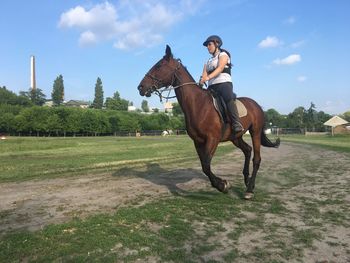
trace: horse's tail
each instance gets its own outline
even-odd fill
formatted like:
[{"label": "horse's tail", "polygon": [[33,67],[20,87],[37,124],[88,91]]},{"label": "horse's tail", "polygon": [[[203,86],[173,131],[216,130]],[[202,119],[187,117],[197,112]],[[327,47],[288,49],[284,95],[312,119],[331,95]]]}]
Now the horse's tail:
[{"label": "horse's tail", "polygon": [[261,135],[261,144],[266,147],[269,147],[278,148],[280,144],[280,140],[278,137],[275,142],[271,142],[271,141],[266,135],[264,131],[265,130],[262,130]]}]

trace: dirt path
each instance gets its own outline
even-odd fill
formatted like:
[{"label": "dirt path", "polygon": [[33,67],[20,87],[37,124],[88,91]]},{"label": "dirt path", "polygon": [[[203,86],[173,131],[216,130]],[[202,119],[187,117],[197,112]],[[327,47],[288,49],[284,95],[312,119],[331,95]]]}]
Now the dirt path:
[{"label": "dirt path", "polygon": [[[109,212],[115,211],[116,207],[128,205],[140,205],[158,197],[202,189],[211,190],[208,180],[201,172],[198,160],[191,169],[170,168],[165,169],[155,164],[139,169],[123,169],[112,174],[94,175],[88,175],[77,177],[15,183],[0,183],[0,236],[10,230],[24,229],[37,230],[48,224],[65,222],[75,217],[82,217],[96,213]],[[321,213],[325,214],[329,213],[330,219],[320,222],[320,228],[323,238],[316,241],[312,248],[304,250],[305,262],[350,262],[350,230],[341,223],[336,224],[337,220],[349,220],[350,202],[350,155],[307,146],[288,143],[283,143],[278,150],[263,148],[262,155],[263,159],[257,181],[257,191],[262,190],[266,191],[273,197],[279,200],[288,210],[288,216],[280,216],[273,214],[266,214],[264,219],[266,224],[277,224],[300,229],[308,229],[305,213],[313,213],[312,207],[322,203]],[[243,162],[243,156],[241,152],[235,151],[224,161],[214,162],[213,170],[219,176],[229,180],[232,185],[242,185],[243,179],[241,173]],[[263,245],[264,240],[259,238],[259,233],[250,234],[240,236],[239,245],[239,250],[246,251],[253,240],[256,246]],[[288,239],[286,235],[281,233],[281,239]],[[310,210],[304,208],[310,206]]]},{"label": "dirt path", "polygon": [[132,169],[131,170],[125,169],[118,171],[113,174],[93,175],[86,175],[78,177],[28,181],[17,183],[0,183],[0,235],[10,230],[25,229],[33,231],[43,228],[46,224],[59,223],[67,221],[75,217],[84,217],[94,213],[113,212],[117,207],[133,204],[141,205],[146,202],[149,202],[160,196],[169,195],[175,192],[200,189],[208,187],[206,178],[201,172],[200,168],[190,169],[175,169],[172,171],[165,170],[155,164],[138,170]]}]

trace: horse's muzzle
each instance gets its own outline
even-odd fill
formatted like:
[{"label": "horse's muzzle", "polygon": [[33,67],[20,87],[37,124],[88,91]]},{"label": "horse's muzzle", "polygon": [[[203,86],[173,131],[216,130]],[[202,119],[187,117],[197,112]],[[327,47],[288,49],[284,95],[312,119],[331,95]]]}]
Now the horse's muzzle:
[{"label": "horse's muzzle", "polygon": [[139,94],[142,96],[150,97],[151,95],[151,89],[147,89],[145,92],[145,88],[141,85],[140,85],[136,88],[139,90]]},{"label": "horse's muzzle", "polygon": [[139,85],[137,88],[139,92],[140,95],[143,96],[145,95],[145,91],[144,93],[142,85]]}]

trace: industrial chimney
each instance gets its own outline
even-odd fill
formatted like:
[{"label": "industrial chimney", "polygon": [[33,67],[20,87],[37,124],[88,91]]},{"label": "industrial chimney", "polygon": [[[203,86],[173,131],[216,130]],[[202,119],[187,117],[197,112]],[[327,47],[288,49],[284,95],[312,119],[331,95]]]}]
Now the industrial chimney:
[{"label": "industrial chimney", "polygon": [[30,85],[31,90],[35,90],[36,88],[36,83],[35,68],[35,57],[33,56],[31,56],[31,87]]}]

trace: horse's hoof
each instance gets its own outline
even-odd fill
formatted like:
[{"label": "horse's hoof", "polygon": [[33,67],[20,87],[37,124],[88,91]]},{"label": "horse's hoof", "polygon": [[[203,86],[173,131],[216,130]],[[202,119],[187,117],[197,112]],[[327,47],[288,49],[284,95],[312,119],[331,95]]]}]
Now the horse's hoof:
[{"label": "horse's hoof", "polygon": [[244,196],[245,201],[246,200],[250,200],[254,197],[254,193],[248,192],[246,192]]},{"label": "horse's hoof", "polygon": [[225,180],[223,180],[224,187],[222,191],[223,193],[227,193],[230,186],[229,182],[228,182]]}]

